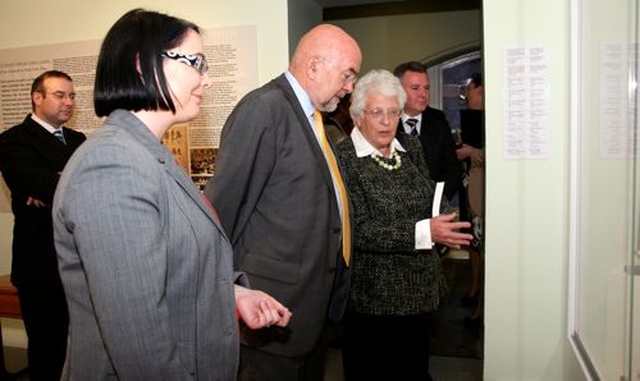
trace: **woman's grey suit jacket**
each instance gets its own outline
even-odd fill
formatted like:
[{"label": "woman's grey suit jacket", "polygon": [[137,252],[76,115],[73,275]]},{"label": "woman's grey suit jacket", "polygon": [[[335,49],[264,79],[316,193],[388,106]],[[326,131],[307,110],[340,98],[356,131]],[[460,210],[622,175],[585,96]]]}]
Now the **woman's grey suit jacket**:
[{"label": "woman's grey suit jacket", "polygon": [[56,247],[59,254],[59,267],[70,310],[70,338],[63,380],[235,380],[238,361],[238,327],[235,312],[231,246],[211,210],[182,168],[142,122],[129,112],[117,109],[71,158],[61,178],[55,197],[53,211]]}]

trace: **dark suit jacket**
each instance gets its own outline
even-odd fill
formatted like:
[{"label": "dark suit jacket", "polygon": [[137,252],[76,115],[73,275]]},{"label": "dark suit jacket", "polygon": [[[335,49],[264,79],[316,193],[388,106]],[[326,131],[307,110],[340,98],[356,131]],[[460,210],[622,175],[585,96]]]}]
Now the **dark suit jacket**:
[{"label": "dark suit jacket", "polygon": [[[60,174],[69,158],[75,150],[86,138],[82,133],[63,127],[64,136],[67,144],[65,145],[31,118],[30,113],[21,124],[15,126],[0,134],[0,170],[11,192],[12,210],[15,217],[13,235],[11,280],[14,285],[39,284],[47,285],[54,281],[59,281],[56,253],[54,248],[51,209],[53,197]],[[46,207],[27,206],[26,201],[30,196],[47,203]]]},{"label": "dark suit jacket", "polygon": [[[455,152],[455,144],[450,126],[443,112],[437,109],[429,107],[423,111],[419,139],[422,145],[425,157],[431,176],[435,182],[445,181],[445,187],[444,194],[449,201],[458,190],[461,179],[461,167]],[[397,129],[404,131],[404,127],[401,119]]]},{"label": "dark suit jacket", "polygon": [[[275,297],[292,311],[293,317],[287,329],[275,328],[244,332],[242,339],[244,344],[276,354],[288,356],[300,356],[308,354],[316,345],[328,314],[338,318],[342,314],[348,295],[348,273],[343,273],[341,250],[341,221],[329,169],[321,149],[310,127],[309,122],[285,76],[281,75],[269,83],[245,96],[238,104],[226,122],[223,129],[214,178],[206,187],[205,192],[216,208],[234,248],[234,266],[247,274],[252,288],[263,290]],[[337,273],[343,275],[338,285],[334,285]]]}]

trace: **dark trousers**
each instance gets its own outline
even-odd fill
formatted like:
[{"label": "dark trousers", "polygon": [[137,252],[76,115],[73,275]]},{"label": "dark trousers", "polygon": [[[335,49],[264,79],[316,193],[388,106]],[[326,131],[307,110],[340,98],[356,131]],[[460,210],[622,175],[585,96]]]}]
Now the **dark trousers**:
[{"label": "dark trousers", "polygon": [[346,317],[343,336],[343,362],[346,381],[369,380],[401,380],[405,381],[419,380],[423,381],[431,380],[429,373],[430,313],[402,316],[389,316],[361,314],[349,310]]},{"label": "dark trousers", "polygon": [[292,357],[282,356],[265,352],[261,350],[242,345],[240,352],[241,356],[238,380],[241,381],[323,381],[328,348],[327,341],[326,328],[323,332],[315,348],[308,355],[300,357]]},{"label": "dark trousers", "polygon": [[58,284],[19,285],[18,293],[22,315],[28,340],[27,352],[29,377],[30,381],[41,381],[59,380],[63,369],[66,354],[69,319],[66,301],[62,285]]}]

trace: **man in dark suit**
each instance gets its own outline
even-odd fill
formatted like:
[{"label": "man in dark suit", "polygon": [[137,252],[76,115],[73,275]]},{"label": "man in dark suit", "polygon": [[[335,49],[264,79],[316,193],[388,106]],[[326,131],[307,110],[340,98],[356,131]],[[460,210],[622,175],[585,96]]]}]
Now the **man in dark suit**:
[{"label": "man in dark suit", "polygon": [[287,72],[244,97],[238,104],[226,122],[223,129],[214,178],[204,190],[216,208],[234,248],[234,267],[247,273],[252,288],[264,290],[289,307],[293,315],[288,329],[273,328],[242,332],[240,379],[267,381],[323,380],[326,346],[324,339],[328,319],[340,319],[345,310],[348,293],[348,263],[350,231],[347,218],[349,206],[341,189],[342,181],[340,173],[330,170],[330,154],[320,146],[325,139],[318,120],[322,111],[333,111],[342,97],[351,92],[361,61],[361,52],[355,40],[338,27],[325,24],[315,27],[302,37],[293,55]]},{"label": "man in dark suit", "polygon": [[11,280],[18,290],[21,309],[28,340],[28,354],[29,377],[31,381],[60,379],[65,357],[69,321],[65,297],[58,271],[56,250],[54,246],[51,207],[53,197],[60,174],[73,152],[86,139],[83,134],[62,126],[72,117],[75,105],[75,95],[72,79],[65,73],[52,70],[43,73],[34,80],[31,90],[32,111],[22,123],[11,128],[0,134],[0,170],[11,192],[14,221]]},{"label": "man in dark suit", "polygon": [[411,61],[398,65],[394,70],[394,75],[398,77],[407,95],[407,99],[397,131],[403,131],[418,137],[421,142],[431,177],[437,182],[445,181],[444,195],[450,200],[456,195],[461,179],[461,167],[456,155],[455,144],[450,126],[443,112],[440,110],[429,107],[430,99],[430,83],[427,69],[419,62]]}]

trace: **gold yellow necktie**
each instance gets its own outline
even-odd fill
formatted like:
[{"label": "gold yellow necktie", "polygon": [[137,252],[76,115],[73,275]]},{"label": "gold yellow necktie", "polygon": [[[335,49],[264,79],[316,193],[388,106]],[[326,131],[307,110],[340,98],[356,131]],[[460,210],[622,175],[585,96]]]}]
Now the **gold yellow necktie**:
[{"label": "gold yellow necktie", "polygon": [[322,149],[328,163],[332,175],[337,186],[342,206],[342,245],[343,257],[347,266],[350,266],[351,232],[349,212],[349,206],[347,192],[335,157],[326,137],[325,131],[320,111],[315,110],[314,115],[314,119],[319,136]]}]

